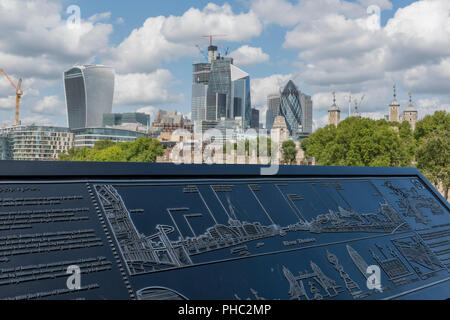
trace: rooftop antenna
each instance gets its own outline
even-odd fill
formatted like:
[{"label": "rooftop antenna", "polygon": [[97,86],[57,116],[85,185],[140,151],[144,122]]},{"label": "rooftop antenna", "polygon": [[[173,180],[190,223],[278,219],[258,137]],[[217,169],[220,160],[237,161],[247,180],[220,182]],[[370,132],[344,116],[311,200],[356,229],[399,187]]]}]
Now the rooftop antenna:
[{"label": "rooftop antenna", "polygon": [[214,34],[210,34],[208,35],[204,35],[201,37],[205,38],[209,38],[209,44],[210,42],[208,49],[208,63],[210,63],[215,60],[217,59],[217,46],[213,45],[213,38],[221,37],[225,37],[227,35]]}]

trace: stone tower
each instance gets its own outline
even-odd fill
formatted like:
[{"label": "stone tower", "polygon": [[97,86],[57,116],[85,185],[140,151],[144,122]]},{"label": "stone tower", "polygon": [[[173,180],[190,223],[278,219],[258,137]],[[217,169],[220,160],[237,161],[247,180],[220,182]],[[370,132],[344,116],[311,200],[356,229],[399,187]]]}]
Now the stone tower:
[{"label": "stone tower", "polygon": [[410,124],[413,131],[415,130],[416,125],[418,118],[418,112],[413,105],[412,100],[412,94],[410,91],[409,96],[409,103],[408,107],[404,110],[403,115],[403,121],[408,121]]},{"label": "stone tower", "polygon": [[400,105],[396,98],[397,97],[396,92],[396,84],[394,84],[393,89],[394,90],[393,99],[389,105],[389,121],[392,122],[399,122],[400,119],[399,118],[400,112],[399,114]]},{"label": "stone tower", "polygon": [[333,103],[329,110],[328,111],[328,124],[331,125],[333,124],[336,128],[337,127],[340,121],[340,110],[338,106],[336,104],[336,94],[337,93],[333,92]]}]

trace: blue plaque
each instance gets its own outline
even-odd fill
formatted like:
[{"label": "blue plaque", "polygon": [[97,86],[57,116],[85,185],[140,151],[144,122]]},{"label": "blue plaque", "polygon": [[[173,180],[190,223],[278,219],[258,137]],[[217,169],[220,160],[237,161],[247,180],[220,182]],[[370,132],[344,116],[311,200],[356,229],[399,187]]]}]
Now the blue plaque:
[{"label": "blue plaque", "polygon": [[285,166],[274,176],[262,176],[260,166],[228,166],[109,163],[12,162],[3,161],[0,171],[0,299],[141,299],[145,300],[250,299],[316,300],[325,299],[445,299],[450,297],[450,206],[415,168],[365,168]]}]

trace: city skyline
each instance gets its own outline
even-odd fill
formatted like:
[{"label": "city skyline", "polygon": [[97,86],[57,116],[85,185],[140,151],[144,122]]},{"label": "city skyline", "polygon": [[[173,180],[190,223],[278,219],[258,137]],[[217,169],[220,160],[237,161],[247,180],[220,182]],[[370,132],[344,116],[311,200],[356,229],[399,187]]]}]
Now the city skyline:
[{"label": "city skyline", "polygon": [[[0,66],[6,70],[15,81],[22,76],[24,94],[21,104],[21,117],[24,124],[67,126],[62,72],[76,64],[95,63],[108,65],[116,69],[116,79],[113,112],[147,112],[153,117],[158,109],[177,110],[190,117],[191,102],[192,63],[206,61],[197,46],[206,51],[209,39],[201,37],[209,32],[226,35],[213,40],[223,55],[228,49],[238,67],[243,67],[251,76],[252,107],[259,109],[261,122],[266,118],[267,95],[276,92],[292,79],[302,92],[310,94],[313,100],[315,128],[327,125],[327,111],[332,103],[331,92],[336,91],[336,102],[341,110],[341,120],[347,118],[348,92],[353,92],[354,99],[365,98],[359,110],[363,116],[382,118],[387,112],[388,105],[392,98],[392,84],[397,82],[399,107],[404,110],[409,104],[408,91],[414,92],[414,102],[420,118],[437,110],[450,110],[448,66],[450,62],[445,26],[449,24],[450,3],[442,0],[418,1],[361,0],[357,1],[283,1],[257,0],[245,2],[235,1],[209,3],[196,1],[176,2],[171,0],[163,5],[134,0],[135,6],[99,1],[94,4],[86,1],[48,1],[44,0],[7,2],[0,0],[0,27],[11,32],[0,37]],[[14,94],[5,78],[0,83],[0,125],[12,124],[14,116]],[[69,5],[78,5],[81,11],[81,24],[79,29],[67,28],[66,21],[71,15],[66,11]],[[370,5],[378,5],[381,10],[381,25],[379,29],[370,27],[366,8]],[[23,2],[35,5],[22,6]]]}]

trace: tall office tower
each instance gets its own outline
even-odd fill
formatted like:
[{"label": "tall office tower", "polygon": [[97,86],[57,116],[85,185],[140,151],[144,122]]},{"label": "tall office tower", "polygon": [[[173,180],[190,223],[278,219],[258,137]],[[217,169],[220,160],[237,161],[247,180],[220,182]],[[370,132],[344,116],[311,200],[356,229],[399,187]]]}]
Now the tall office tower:
[{"label": "tall office tower", "polygon": [[337,93],[333,92],[333,103],[331,107],[329,108],[328,113],[328,124],[337,127],[340,121],[340,110],[338,106],[336,104],[336,94]]},{"label": "tall office tower", "polygon": [[210,121],[214,121],[219,120],[223,118],[226,118],[227,112],[226,108],[227,96],[226,94],[218,93],[211,93],[207,95],[206,120]]},{"label": "tall office tower", "polygon": [[85,65],[81,66],[74,66],[63,73],[68,122],[69,129],[92,127],[101,127],[104,113],[112,113],[112,106],[114,90],[114,69],[110,67],[99,65]]},{"label": "tall office tower", "polygon": [[399,113],[400,105],[396,98],[396,86],[394,83],[393,90],[394,90],[393,99],[389,105],[389,121],[394,122],[399,122],[399,118],[400,114]]},{"label": "tall office tower", "polygon": [[222,119],[240,119],[244,128],[249,127],[251,122],[250,78],[249,75],[234,65],[232,58],[217,56],[217,46],[210,45],[208,48],[208,63],[198,63],[194,64],[193,75],[192,98],[192,120],[197,123],[204,123],[201,121],[219,121]]},{"label": "tall office tower", "polygon": [[207,101],[208,87],[209,80],[210,76],[211,64],[209,63],[197,63],[193,65],[193,77],[191,109],[191,113],[192,121],[196,122],[199,121],[206,120]]},{"label": "tall office tower", "polygon": [[281,93],[280,108],[280,113],[285,119],[291,136],[296,137],[304,137],[308,135],[312,132],[312,101],[310,96],[301,93],[291,79]]},{"label": "tall office tower", "polygon": [[[211,68],[210,77],[208,85],[208,95],[214,95],[217,93],[224,94],[226,97],[226,118],[231,118],[232,114],[230,111],[230,106],[232,99],[231,70],[231,66],[234,61],[230,58],[218,58],[213,60],[211,64]],[[209,120],[218,120],[216,119],[206,119]]]},{"label": "tall office tower", "polygon": [[413,131],[415,130],[416,125],[418,118],[418,112],[416,108],[414,106],[412,102],[412,94],[410,91],[409,96],[409,103],[408,107],[404,110],[403,115],[403,121],[408,121],[410,124]]},{"label": "tall office tower", "polygon": [[269,130],[273,127],[274,120],[279,114],[280,116],[280,107],[281,97],[279,93],[275,93],[273,94],[269,94],[267,97],[267,103],[268,107],[266,115],[266,126],[267,130]]},{"label": "tall office tower", "polygon": [[251,103],[250,88],[250,78],[249,74],[240,69],[234,65],[230,65],[231,69],[231,89],[233,101],[233,106],[230,111],[230,113],[232,109],[232,114],[231,118],[235,118],[240,117],[242,120],[242,127],[246,128],[250,127],[251,123],[252,115]]},{"label": "tall office tower", "polygon": [[312,97],[303,93],[300,93],[300,98],[302,109],[303,115],[304,115],[302,127],[303,127],[303,134],[305,135],[309,135],[313,130],[313,103],[311,98]]},{"label": "tall office tower", "polygon": [[251,110],[252,114],[251,121],[251,128],[255,129],[259,129],[259,123],[260,113],[258,109],[252,108]]}]

